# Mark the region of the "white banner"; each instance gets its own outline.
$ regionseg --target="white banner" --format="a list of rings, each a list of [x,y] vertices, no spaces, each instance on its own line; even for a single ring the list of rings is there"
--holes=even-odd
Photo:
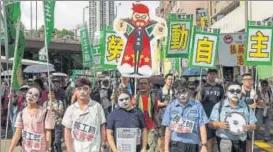
[[[241,32],[237,32],[239,33],[230,33],[220,34],[219,51],[219,59],[220,57],[219,64],[220,64],[224,66],[239,66],[240,59],[241,57],[244,58],[244,53],[243,53],[241,49],[244,49],[245,51],[244,46],[246,38],[246,37],[245,33]]]

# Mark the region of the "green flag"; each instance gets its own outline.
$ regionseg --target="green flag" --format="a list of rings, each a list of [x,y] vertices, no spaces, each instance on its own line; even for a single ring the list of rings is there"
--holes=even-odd
[[[82,50],[83,66],[84,67],[92,67],[93,63],[93,55],[91,50],[91,46],[88,34],[87,25],[85,24],[87,23],[83,24],[80,30],[80,41]]]
[[[14,56],[14,51],[16,35],[16,24],[18,20],[21,16],[20,1],[18,0],[16,1],[4,0],[4,5],[5,9],[4,16],[6,23],[7,38],[8,42],[8,56],[9,58]]]
[[[5,37],[4,28],[5,28],[4,25],[4,19],[2,14],[0,11],[0,22],[1,26],[0,37],[1,37],[0,42],[2,44],[4,44]]]
[[[44,13],[45,32],[45,44],[47,47],[51,40],[53,29],[54,31],[54,14],[55,4],[55,0],[45,0],[47,1],[43,1]],[[47,49],[42,48],[39,52],[39,60],[44,61],[48,60],[47,59],[46,57],[47,55]]]
[[[21,62],[23,58],[24,53],[25,43],[24,31],[22,30],[20,25],[21,25],[20,21],[18,19],[18,24],[16,28],[16,33],[14,57],[13,63],[12,74],[12,88],[15,89],[19,89],[22,83],[23,83],[22,66]]]

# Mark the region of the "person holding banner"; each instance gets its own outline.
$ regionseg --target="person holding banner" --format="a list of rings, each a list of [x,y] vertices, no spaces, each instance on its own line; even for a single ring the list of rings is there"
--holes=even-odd
[[[38,101],[40,97],[41,93],[40,88],[36,86],[30,86],[26,94],[27,105],[22,111],[18,113],[15,124],[16,130],[11,142],[11,144],[8,152],[13,152],[15,148],[18,141],[19,141],[22,147],[22,151],[25,152],[43,152],[52,151],[50,150],[51,140],[51,132],[53,128],[54,130],[55,125],[55,121],[53,116],[52,111],[44,109],[44,108],[38,105]]]
[[[107,119],[107,139],[110,146],[113,152],[119,152],[126,151],[133,152],[131,151],[138,152],[145,152],[147,147],[147,130],[146,125],[143,114],[140,110],[140,109],[133,106],[131,101],[132,97],[128,91],[124,89],[118,97],[118,104],[119,108],[111,113],[110,114]],[[126,145],[130,145],[129,149],[126,148]]]
[[[190,98],[192,93],[190,89],[189,91],[188,83],[180,80],[176,80],[173,85],[174,90],[176,99],[173,100],[167,107],[164,114],[162,125],[166,126],[165,137],[165,152],[199,152],[199,142],[201,138],[201,147],[200,152],[207,152],[207,138],[206,125],[209,121],[203,108],[202,104],[198,101]]]
[[[254,113],[243,100],[240,100],[242,95],[242,87],[237,83],[233,82],[227,85],[227,98],[221,101],[214,106],[210,117],[210,121],[209,126],[216,129],[217,141],[220,152],[246,152],[247,148],[247,133],[249,133],[256,129],[256,124],[257,120]]]
[[[262,106],[263,104],[262,98],[259,93],[258,95],[257,93],[253,87],[253,78],[251,74],[249,73],[244,73],[242,77],[242,93],[241,100],[245,101],[246,104],[252,109],[256,109],[258,104],[259,105]],[[246,152],[251,152],[252,150],[251,148],[253,143],[252,142],[252,134],[250,131],[247,136],[247,148]]]
[[[106,147],[105,142],[106,137],[105,130],[105,122],[106,122],[103,108],[99,103],[95,101],[90,99],[91,87],[90,89],[91,83],[88,79],[84,78],[80,78],[76,80],[76,88],[75,90],[77,98],[77,102],[74,103],[68,107],[64,115],[62,122],[65,128],[64,131],[64,138],[66,146],[68,152],[84,152],[90,151],[95,152],[100,151],[104,152]]]

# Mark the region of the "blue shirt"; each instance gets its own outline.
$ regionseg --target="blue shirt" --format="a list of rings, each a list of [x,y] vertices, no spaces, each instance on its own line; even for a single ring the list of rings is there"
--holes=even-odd
[[[221,122],[225,121],[227,115],[232,112],[238,112],[242,114],[246,120],[247,124],[254,124],[258,121],[257,120],[251,108],[249,108],[243,100],[241,100],[239,101],[237,106],[236,107],[232,107],[230,103],[229,103],[227,99],[226,99],[222,101],[223,103],[220,116],[219,118],[219,112],[220,102],[215,105],[213,109],[210,117],[210,121],[214,121]],[[223,139],[232,140],[242,140],[242,141],[246,140],[247,134],[248,133],[246,133],[239,135],[234,135],[230,133],[229,132],[229,131],[222,129],[217,129],[216,134],[219,137]]]
[[[192,133],[179,133],[172,130],[171,131],[171,141],[179,141],[184,143],[195,144],[199,144],[199,140],[200,140],[199,136],[200,132],[200,126],[202,126],[208,123],[209,121],[206,115],[201,103],[200,102],[196,100],[190,99],[186,105],[184,106],[177,100],[176,99],[168,105],[165,111],[162,123],[163,126],[170,127],[170,123],[172,119],[173,120],[175,116],[179,115],[180,116],[184,119],[194,121],[194,125]]]

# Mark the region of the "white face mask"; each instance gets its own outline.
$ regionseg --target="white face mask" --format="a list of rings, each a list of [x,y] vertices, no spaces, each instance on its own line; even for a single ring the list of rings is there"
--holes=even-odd
[[[123,93],[119,95],[118,99],[118,103],[119,107],[125,109],[129,108],[130,104],[130,96],[124,93]]]
[[[232,100],[233,101],[238,102],[240,100],[242,92],[241,86],[237,85],[232,85],[228,87],[227,94],[228,99]]]
[[[176,97],[181,103],[185,103],[189,100],[189,96],[188,89],[184,88],[186,89],[175,91],[176,93]]]
[[[38,102],[40,95],[40,93],[38,89],[36,88],[32,88],[28,90],[26,94],[26,99],[28,103],[34,103]]]

